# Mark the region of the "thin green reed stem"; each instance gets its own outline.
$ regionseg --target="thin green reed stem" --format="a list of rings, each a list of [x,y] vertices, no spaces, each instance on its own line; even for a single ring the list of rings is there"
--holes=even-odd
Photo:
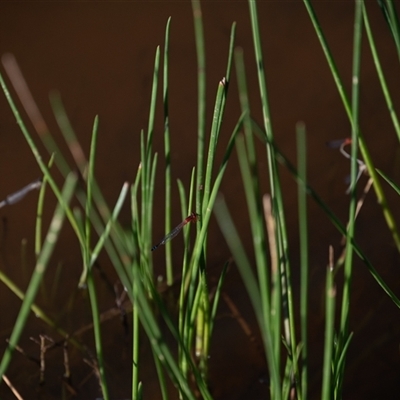
[[[189,237],[190,223],[189,225],[183,234],[184,246],[182,268],[182,277],[179,298],[179,331],[182,338],[185,348],[190,348],[191,338],[191,328],[194,328],[188,323],[190,313],[193,308],[193,302],[191,298],[185,299],[186,293],[184,284],[186,277],[191,277],[191,272],[189,268],[189,255],[190,257],[189,248],[190,248],[189,241]],[[181,206],[181,218],[184,219],[190,213],[193,204],[195,180],[195,168],[192,169],[189,192],[189,199],[187,202],[185,189],[181,181],[178,180],[179,193]],[[185,375],[188,371],[188,366],[187,359],[181,357],[184,356],[183,349],[179,347],[180,355],[181,369]]]
[[[98,116],[96,116],[94,122],[92,132],[92,138],[91,142],[89,163],[88,168],[87,187],[85,209],[85,245],[83,249],[84,251],[83,258],[84,256],[84,269],[81,276],[79,283],[79,287],[85,287],[87,274],[90,267],[91,245],[91,221],[90,216],[92,212],[92,193],[94,178],[94,173],[95,157],[97,141],[98,125]]]
[[[182,392],[186,399],[194,400],[195,398],[190,389],[187,379],[180,371],[168,347],[163,338],[158,322],[155,320],[153,311],[150,305],[146,294],[147,288],[145,289],[142,282],[140,268],[138,264],[134,263],[132,267],[134,281],[136,282],[134,288],[137,292],[134,297],[137,301],[136,305],[139,309],[139,314],[141,322],[150,340],[150,342],[158,357],[166,368],[173,382]],[[158,294],[154,293],[155,297]]]
[[[42,226],[43,222],[42,217],[43,217],[44,201],[47,184],[47,177],[43,177],[42,183],[39,194],[37,210],[36,216],[35,239],[35,253],[36,259],[39,255],[41,250],[42,242]],[[52,153],[48,165],[49,170],[53,164],[54,160],[54,154]]]
[[[90,261],[89,268],[92,268],[100,253],[106,242],[111,231],[118,223],[117,219],[125,200],[128,193],[129,187],[129,183],[125,182],[123,185],[114,208],[107,223],[94,248],[91,252],[91,256]],[[130,285],[126,286],[127,291]],[[117,268],[115,269],[119,272]],[[124,282],[124,280],[121,281]]]
[[[204,213],[208,202],[211,188],[212,171],[214,166],[214,160],[221,127],[221,124],[224,113],[227,95],[228,93],[234,48],[236,23],[233,23],[231,29],[230,42],[229,47],[228,58],[225,77],[219,82],[215,104],[214,108],[213,119],[211,130],[210,141],[206,169],[204,191],[204,197],[202,203],[202,213]]]
[[[169,36],[171,17],[169,17],[167,21],[165,33],[164,55],[163,66],[163,93],[164,115],[164,141],[165,163],[165,232],[171,232],[171,163],[170,140],[169,117],[169,59]],[[171,242],[167,242],[165,245],[166,271],[166,282],[170,287],[173,283],[173,270],[172,261]]]
[[[288,247],[288,243],[282,195],[277,167],[273,147],[267,143],[267,149],[269,173],[271,189],[271,194],[273,207],[272,211],[277,223],[277,238],[279,254],[279,259],[281,263],[280,269],[282,281],[282,290],[283,310],[287,312],[287,320],[284,320],[284,326],[286,329],[286,340],[291,351],[291,355],[293,363],[293,371],[294,379],[297,389],[297,396],[301,399],[300,381],[298,374],[298,370],[296,354],[296,337],[295,330],[291,278]],[[273,136],[270,113],[269,109],[264,67],[261,45],[260,33],[259,29],[256,2],[249,0],[250,13],[255,51],[259,85],[265,131],[270,143],[273,142]],[[277,388],[272,388],[273,392]]]
[[[197,136],[198,140],[197,147],[196,186],[198,190],[196,190],[196,211],[199,212],[202,208],[202,199],[203,191],[199,190],[203,185],[204,173],[205,135],[206,111],[206,72],[205,49],[204,37],[202,19],[202,12],[199,0],[191,0],[194,22],[195,37],[196,43],[197,65],[198,99],[198,131]],[[197,224],[197,230],[199,230],[201,224]]]
[[[96,290],[92,270],[89,269],[87,277],[87,286],[91,305],[93,326],[96,352],[99,371],[100,377],[100,384],[103,396],[105,400],[109,399],[108,387],[107,385],[105,373],[105,367],[103,353],[101,333],[101,327],[100,314],[97,297]]]
[[[235,64],[237,75],[238,87],[242,113],[244,113],[244,129],[246,144],[247,155],[252,173],[250,177],[243,181],[245,186],[249,187],[245,191],[246,195],[254,192],[254,198],[248,198],[246,202],[254,202],[255,206],[249,209],[249,218],[254,239],[253,244],[260,285],[263,283],[264,288],[261,292],[265,295],[263,302],[267,314],[270,315],[271,323],[274,344],[275,357],[278,366],[280,364],[281,324],[280,289],[275,291],[279,296],[279,299],[272,299],[274,309],[274,313],[271,313],[271,307],[268,293],[270,292],[270,284],[268,274],[268,263],[263,249],[266,242],[264,227],[264,218],[262,218],[263,213],[261,207],[260,198],[259,179],[257,165],[257,157],[255,147],[254,138],[251,125],[249,100],[247,91],[246,76],[243,54],[242,49],[238,48],[235,52]]]
[[[360,130],[359,129],[358,136],[359,146],[362,156],[367,167],[368,173],[373,180],[373,185],[377,198],[378,202],[382,208],[383,214],[386,222],[391,233],[397,249],[400,253],[400,237],[394,217],[389,207],[385,196],[377,173],[365,142]],[[325,55],[332,74],[350,122],[352,123],[352,114],[350,104],[331,53],[316,16],[315,12],[309,0],[303,0],[304,2],[317,35],[320,41],[321,46]]]
[[[102,345],[100,319],[100,315],[95,285],[93,277],[93,271],[90,266],[91,254],[91,223],[90,216],[92,209],[92,192],[94,180],[94,170],[97,141],[98,127],[98,117],[96,116],[94,121],[90,151],[88,170],[87,185],[85,212],[85,245],[83,249],[84,265],[84,270],[79,285],[80,287],[84,286],[87,279],[87,284],[91,307],[97,360],[99,368],[101,389],[105,400],[109,400],[108,388],[106,380]]]
[[[163,400],[168,400],[168,394],[167,385],[164,373],[162,364],[158,354],[154,347],[152,347],[152,350],[154,362],[158,378],[158,382],[160,386],[161,396]]]
[[[139,322],[139,311],[136,305],[137,301],[135,298],[133,305],[132,325],[133,343],[132,366],[132,400],[139,400],[138,393],[139,395],[139,352],[140,340],[139,333],[140,335]],[[134,289],[133,293],[134,297],[137,292]],[[135,285],[135,282],[132,284]]]
[[[380,62],[377,50],[375,44],[372,32],[370,26],[367,11],[364,3],[363,6],[363,19],[371,51],[377,72],[381,85],[382,89],[393,124],[399,140],[400,142],[400,125],[397,116],[390,94]]]
[[[281,397],[281,388],[278,367],[275,362],[273,344],[271,333],[271,328],[269,325],[269,319],[265,318],[261,295],[258,282],[256,277],[253,272],[251,265],[230,214],[223,198],[219,196],[215,204],[215,214],[220,228],[231,251],[242,278],[253,307],[254,312],[258,322],[269,368],[271,383],[274,387],[274,392],[271,398],[275,400]],[[238,147],[243,146],[243,138],[241,143]]]
[[[227,90],[228,90],[230,81],[231,81],[230,77],[231,75],[232,61],[234,54],[235,37],[236,29],[236,22],[234,22],[231,27],[230,41],[228,57],[227,67],[225,76],[228,84]],[[225,106],[225,101],[224,104]]]
[[[360,64],[361,52],[362,22],[362,0],[356,0],[354,31],[353,63],[352,82],[352,137],[351,160],[351,184],[348,229],[346,240],[346,249],[344,271],[344,282],[342,300],[339,341],[339,350],[347,339],[350,313],[350,300],[353,262],[353,247],[355,227],[355,218],[357,197],[356,188],[356,182],[358,171],[358,165],[357,161],[358,155],[358,137],[359,95]],[[338,388],[339,397],[341,397],[341,389],[344,374],[342,372]],[[344,363],[342,371],[344,373]]]
[[[200,267],[199,262],[202,253],[202,249],[207,232],[208,225],[210,218],[212,209],[220,187],[221,182],[234,146],[236,137],[243,124],[244,114],[242,114],[239,119],[234,129],[228,144],[216,178],[213,187],[208,205],[206,209],[207,210],[205,214],[201,216],[202,224],[200,232],[197,236],[190,263],[189,269],[190,273],[186,275],[185,286],[185,291],[189,289],[189,302],[191,302],[193,298],[193,294],[195,290],[198,273]]]
[[[396,10],[394,4],[392,0],[386,0],[387,9],[388,15],[388,19],[392,33],[393,35],[397,50],[399,59],[400,59],[400,30],[399,21]]]
[[[73,195],[77,182],[77,178],[75,174],[70,174],[67,178],[62,192],[60,196],[63,202],[59,202],[54,213],[53,217],[40,254],[36,262],[36,265],[22,303],[21,308],[15,323],[6,349],[0,363],[0,383],[7,369],[12,357],[13,352],[21,336],[41,282],[48,266],[52,254],[64,221],[65,217],[66,206],[70,201]]]
[[[305,182],[307,181],[307,167],[306,162],[307,158],[306,147],[306,132],[304,123],[298,123],[296,127],[297,139],[297,155],[298,173],[301,180],[298,184],[298,203],[299,227],[300,249],[300,269],[301,273],[300,284],[300,307],[301,329],[301,340],[302,344],[301,355],[302,360],[301,379],[302,398],[307,400],[308,382],[308,331],[307,327],[308,323],[308,277],[309,273],[308,256],[308,237],[307,214],[307,190]]]
[[[330,264],[327,269],[326,274],[325,304],[325,331],[324,352],[324,356],[322,378],[322,389],[321,400],[331,400],[333,396],[332,389],[332,359],[334,342],[335,326],[334,328],[335,316],[335,308],[336,290],[334,282],[333,255],[333,251],[330,247]]]
[[[271,377],[271,395],[277,398],[281,398],[279,370],[279,365],[278,363],[280,359],[275,359],[277,352],[272,346],[273,340],[275,336],[274,328],[271,324],[269,296],[269,290],[266,286],[266,278],[267,272],[266,267],[262,268],[257,261],[258,282],[261,299],[260,306],[262,310],[263,323],[260,329],[266,337],[264,339],[267,360]],[[250,163],[246,151],[243,137],[238,136],[236,140],[236,146],[242,177],[243,184],[248,206],[249,220],[252,221],[262,219],[262,215],[257,208],[255,193],[252,184],[253,180]],[[257,257],[258,250],[257,243],[260,239],[258,235],[254,240],[255,252]],[[253,236],[258,233],[254,231],[256,225],[255,223],[251,223],[253,232]]]
[[[220,122],[223,111],[222,107],[226,92],[225,88],[226,80],[224,79],[219,82],[217,92],[213,116],[213,120],[211,130],[209,149],[206,164],[205,182],[204,187],[203,206],[201,210],[201,214],[205,213],[209,198],[211,189],[211,185],[212,173],[217,144],[220,130]]]
[[[150,274],[149,255],[151,247],[150,241],[151,239],[152,214],[150,194],[151,188],[151,177],[152,171],[151,167],[152,163],[152,141],[154,130],[154,122],[155,118],[156,102],[158,83],[158,78],[160,58],[160,49],[158,45],[156,51],[154,65],[152,89],[150,104],[149,119],[148,123],[146,145],[142,144],[142,160],[142,173],[141,177],[142,189],[142,202],[141,206],[142,210],[142,216],[141,220],[142,226],[142,230],[141,235],[143,255],[142,265],[148,265]],[[142,134],[142,140],[144,139]]]

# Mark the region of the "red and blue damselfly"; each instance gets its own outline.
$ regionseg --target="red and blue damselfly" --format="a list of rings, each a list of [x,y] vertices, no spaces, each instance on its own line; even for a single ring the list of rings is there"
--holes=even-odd
[[[157,244],[152,247],[151,251],[153,251],[157,249],[160,245],[163,245],[168,241],[176,237],[185,225],[191,222],[196,222],[200,219],[200,215],[194,212],[193,212],[187,217],[178,225],[170,232]]]

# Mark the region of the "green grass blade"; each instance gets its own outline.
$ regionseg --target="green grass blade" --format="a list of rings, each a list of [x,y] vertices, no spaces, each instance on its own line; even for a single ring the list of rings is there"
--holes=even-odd
[[[235,143],[236,137],[242,126],[244,115],[243,113],[237,122],[227,146],[224,156],[217,175],[214,182],[213,187],[205,214],[200,216],[202,224],[200,233],[197,235],[195,244],[190,262],[190,274],[188,274],[185,283],[185,292],[189,286],[191,294],[192,292],[193,294],[196,286],[196,280],[199,267],[199,262],[202,252],[203,245],[204,243],[211,214],[222,180]],[[189,298],[193,300],[193,295],[189,294]]]
[[[202,187],[204,183],[204,174],[205,134],[206,112],[206,72],[205,47],[202,18],[202,12],[199,0],[191,0],[194,23],[197,60],[197,73],[198,95],[198,121],[197,144],[196,184],[196,187]],[[197,189],[196,194],[196,211],[201,210],[203,201],[202,200],[203,191]],[[198,225],[198,230],[200,229],[200,225]]]
[[[169,117],[169,96],[168,98],[169,90],[169,36],[171,17],[169,17],[166,25],[164,51],[163,74],[163,93],[164,115],[164,142],[165,164],[165,232],[170,232],[172,228],[171,223],[171,189],[172,185],[171,180],[171,161],[170,140]],[[173,274],[171,243],[167,242],[165,245],[166,273],[166,279],[167,285],[172,286],[174,277]]]
[[[300,249],[300,268],[301,272],[300,285],[300,307],[301,329],[301,335],[302,349],[301,353],[302,361],[301,380],[302,398],[307,400],[308,382],[308,296],[308,278],[309,274],[308,255],[308,236],[307,213],[307,191],[305,183],[307,180],[306,175],[306,162],[307,158],[306,149],[306,133],[304,123],[298,123],[296,128],[297,134],[297,155],[298,173],[301,180],[304,183],[298,182],[298,213],[299,227]]]
[[[78,286],[82,288],[86,286],[86,279],[88,271],[90,267],[91,239],[91,221],[90,216],[92,212],[92,194],[94,178],[94,170],[96,147],[97,143],[98,123],[98,117],[96,116],[94,121],[92,133],[92,137],[90,151],[90,157],[88,169],[87,186],[86,198],[85,211],[85,239],[83,259],[84,259],[83,266],[83,270],[79,282]]]
[[[383,177],[390,186],[396,191],[399,196],[400,194],[400,186],[397,184],[389,177],[382,171],[378,169],[377,170],[378,174]]]
[[[356,184],[358,169],[358,165],[357,161],[358,157],[358,133],[359,127],[358,123],[359,115],[359,91],[360,69],[361,47],[362,17],[362,1],[358,0],[356,3],[354,29],[353,65],[352,110],[352,138],[351,161],[351,172],[350,195],[349,216],[346,243],[344,274],[344,279],[340,323],[339,340],[338,347],[340,348],[347,339],[349,334],[348,330],[350,314],[350,304],[351,286],[353,270],[353,246],[355,230],[356,205],[357,201]],[[337,391],[341,392],[342,381],[339,381]],[[340,378],[344,378],[344,373],[342,373]]]
[[[225,279],[228,268],[230,264],[230,261],[227,261],[224,265],[220,276],[218,282],[214,298],[212,302],[211,314],[210,321],[210,337],[212,336],[213,328],[214,328],[215,320],[220,299],[222,291],[222,289]]]
[[[324,356],[322,378],[322,389],[321,400],[330,400],[333,398],[332,383],[332,361],[334,341],[334,335],[335,329],[334,325],[335,321],[335,308],[336,290],[334,281],[333,256],[333,251],[330,247],[330,264],[327,269],[326,276],[325,303],[325,331],[324,352]]]
[[[42,242],[42,227],[43,219],[44,199],[46,190],[47,182],[46,177],[43,177],[42,183],[39,194],[37,210],[36,218],[35,239],[35,253],[36,259],[39,255],[41,250]],[[49,170],[54,162],[54,153],[50,158],[48,165]]]
[[[392,0],[386,0],[386,4],[383,3],[383,0],[378,0],[378,2],[384,10],[384,14],[388,23],[395,42],[396,47],[399,59],[400,59],[400,30],[399,19],[396,11],[395,6]]]
[[[112,228],[116,223],[119,213],[126,198],[129,188],[129,183],[125,182],[123,186],[111,216],[105,228],[96,245],[91,253],[91,255],[89,267],[92,268],[95,262],[98,257],[101,250],[103,248]],[[122,271],[125,273],[125,270]],[[128,277],[125,278],[128,279]]]
[[[195,397],[191,391],[185,376],[183,376],[176,363],[166,343],[164,342],[163,337],[158,324],[154,317],[153,312],[146,295],[147,291],[143,286],[143,284],[139,270],[139,265],[135,264],[133,266],[133,272],[135,284],[134,288],[137,292],[134,296],[137,300],[136,306],[139,308],[139,314],[141,322],[149,338],[151,344],[156,354],[159,358],[166,369],[173,382],[186,398],[191,400],[195,400]],[[157,297],[157,293],[154,290],[153,294]]]
[[[380,62],[378,53],[375,44],[371,28],[369,22],[367,11],[364,3],[363,5],[363,18],[368,40],[373,58],[379,79],[386,102],[397,136],[400,142],[400,125],[397,116],[389,91]]]
[[[291,350],[289,356],[291,356],[293,361],[293,367],[294,379],[297,389],[297,396],[301,398],[300,380],[298,374],[297,360],[295,356],[297,347],[295,327],[294,304],[293,299],[289,258],[288,239],[287,235],[283,201],[278,170],[275,156],[272,146],[267,143],[268,169],[271,189],[271,193],[273,208],[272,207],[273,214],[276,220],[277,228],[278,258],[282,261],[280,265],[280,271],[282,279],[282,303],[285,321],[284,322],[284,328],[285,338]],[[249,1],[250,14],[258,78],[264,126],[269,142],[273,142],[273,135],[266,82],[261,42],[261,37],[258,22],[257,7],[255,1]]]
[[[241,241],[225,203],[222,198],[218,198],[215,204],[215,214],[219,225],[222,232],[235,260],[250,299],[260,328],[263,341],[271,379],[274,390],[271,398],[277,399],[281,397],[281,393],[279,373],[278,367],[275,360],[271,330],[269,323],[269,319],[264,314],[261,296],[259,286],[255,277]]]
[[[208,155],[206,163],[205,182],[204,187],[203,206],[201,211],[201,215],[205,213],[205,209],[208,203],[209,198],[211,189],[211,183],[212,173],[214,161],[219,134],[221,117],[223,112],[223,106],[224,98],[226,95],[226,80],[224,77],[219,83],[217,93],[214,110],[212,127],[211,128],[211,132]]]

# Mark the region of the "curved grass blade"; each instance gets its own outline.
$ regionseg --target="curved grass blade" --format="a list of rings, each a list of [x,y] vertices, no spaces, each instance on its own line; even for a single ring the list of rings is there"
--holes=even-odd
[[[366,31],[369,43],[375,66],[379,79],[386,102],[392,121],[394,127],[399,140],[400,142],[400,125],[389,91],[383,71],[380,62],[376,46],[374,40],[371,28],[369,22],[367,11],[364,3],[363,6],[363,18]]]

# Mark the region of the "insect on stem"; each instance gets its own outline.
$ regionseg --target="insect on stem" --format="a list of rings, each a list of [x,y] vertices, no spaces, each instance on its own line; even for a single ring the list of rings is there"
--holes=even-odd
[[[345,150],[345,146],[350,145],[352,141],[351,138],[344,138],[346,139],[342,139],[329,141],[326,144],[329,148],[336,149],[338,148],[341,153],[345,158],[350,159],[351,159],[351,155]],[[361,160],[357,158],[358,167],[358,171],[357,176],[355,181],[355,185],[357,183],[362,173],[366,171],[366,167],[365,163]],[[349,194],[351,190],[351,184],[346,191],[346,194]]]
[[[31,191],[40,188],[42,184],[42,179],[39,179],[27,185],[21,189],[7,196],[4,200],[0,202],[0,208],[1,208],[7,205],[12,205],[20,201]]]
[[[193,223],[198,221],[200,217],[200,215],[194,212],[193,212],[187,217],[169,233],[162,239],[159,243],[152,247],[151,251],[153,251],[157,249],[160,245],[163,245],[168,241],[172,239],[176,236],[178,235],[178,234],[187,223],[193,222]]]

